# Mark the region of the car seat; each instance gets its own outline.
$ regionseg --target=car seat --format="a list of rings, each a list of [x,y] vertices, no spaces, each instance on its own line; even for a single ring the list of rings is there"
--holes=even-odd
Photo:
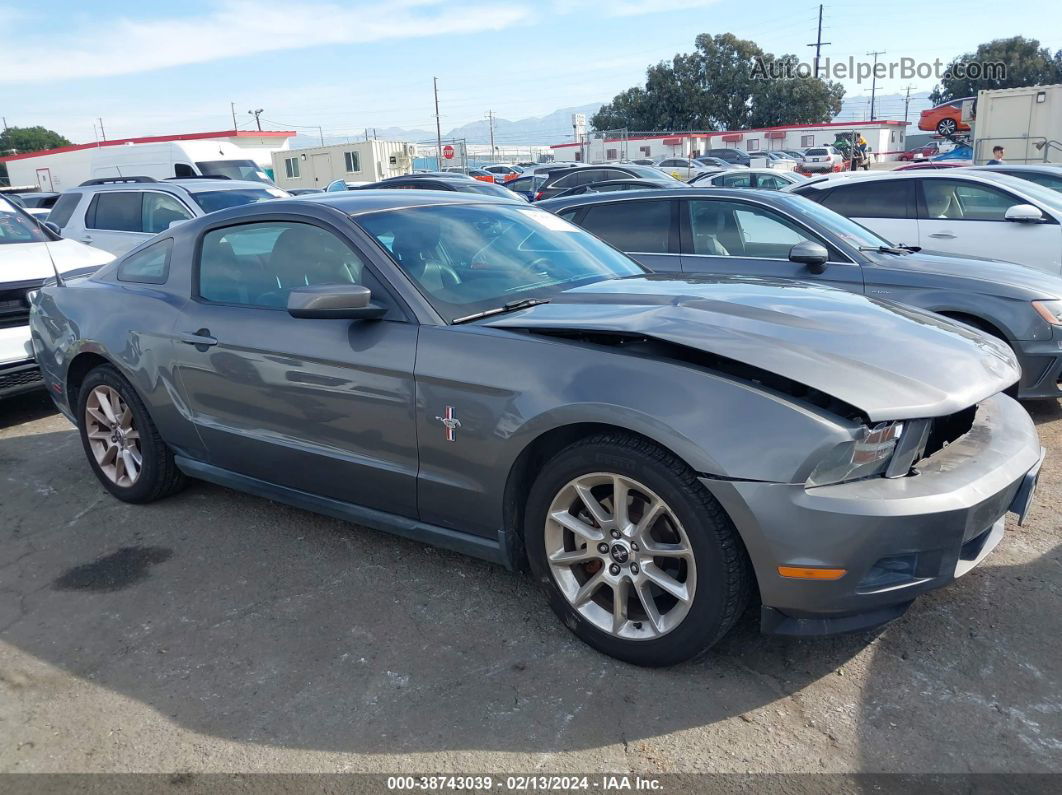
[[[439,250],[440,226],[432,221],[412,221],[407,218],[402,224],[393,230],[394,237],[391,249],[403,270],[424,289],[433,295],[461,284],[461,278],[451,266],[441,261]]]

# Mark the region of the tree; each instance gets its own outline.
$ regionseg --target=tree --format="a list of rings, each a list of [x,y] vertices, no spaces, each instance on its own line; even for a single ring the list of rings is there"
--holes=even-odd
[[[930,101],[937,104],[960,98],[975,96],[981,90],[1052,84],[1062,82],[1062,49],[1052,55],[1047,48],[1041,48],[1039,41],[1016,36],[1008,39],[999,39],[980,45],[975,52],[961,55],[949,64],[945,76],[929,96]],[[973,69],[969,68],[971,64],[977,64]]]
[[[624,128],[635,130],[686,129],[713,130],[829,121],[840,109],[844,93],[843,86],[804,74],[799,67],[799,59],[793,55],[776,56],[765,52],[756,44],[728,33],[720,35],[700,34],[696,39],[695,52],[675,55],[671,62],[661,62],[647,69],[645,86],[628,89],[603,106],[589,121],[595,130]]]
[[[53,131],[40,126],[23,128],[17,127],[10,127],[0,133],[0,155],[16,153],[21,154],[71,145],[71,141]]]

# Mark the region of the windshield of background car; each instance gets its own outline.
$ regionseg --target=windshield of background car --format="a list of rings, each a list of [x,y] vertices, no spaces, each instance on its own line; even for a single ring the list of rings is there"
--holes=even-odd
[[[636,175],[640,178],[656,182],[675,184],[676,180],[668,174],[654,167],[623,163],[621,168]]]
[[[195,162],[197,166],[203,176],[221,176],[236,180],[246,180],[262,182],[273,184],[268,176],[257,163],[249,159],[234,159],[232,160],[204,161]]]
[[[0,198],[0,244],[46,242],[50,240],[36,223],[20,211],[8,199]]]
[[[250,188],[248,189],[237,189],[196,192],[191,194],[196,203],[207,213],[223,209],[280,198],[285,198],[290,194],[275,188],[266,188],[258,189]]]
[[[405,271],[445,320],[449,321],[527,298],[548,298],[573,286],[641,274],[646,271],[631,259],[577,227],[543,210],[505,205],[435,205],[361,215],[353,219],[386,249],[394,261]]]
[[[869,247],[890,246],[894,244],[852,220],[809,199],[797,195],[783,199],[786,209],[799,219],[816,223],[853,247],[865,246]]]
[[[1021,193],[1048,207],[1056,213],[1062,213],[1062,194],[1051,188],[1020,177],[1004,174],[994,175],[994,180],[1001,185]]]

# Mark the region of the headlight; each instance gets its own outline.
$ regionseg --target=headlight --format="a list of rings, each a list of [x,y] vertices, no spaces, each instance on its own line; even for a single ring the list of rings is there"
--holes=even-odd
[[[904,428],[904,422],[879,423],[871,428],[864,427],[860,438],[837,445],[814,470],[807,480],[807,486],[819,486],[839,483],[881,475],[885,473]]]
[[[1035,310],[1046,322],[1052,325],[1062,325],[1062,300],[1054,300],[1033,301],[1032,305]]]

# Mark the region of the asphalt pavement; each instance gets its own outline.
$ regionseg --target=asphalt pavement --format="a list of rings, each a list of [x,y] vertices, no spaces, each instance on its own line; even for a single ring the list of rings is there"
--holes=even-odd
[[[527,575],[202,483],[149,507],[125,505],[109,496],[90,473],[74,429],[38,394],[0,402],[0,772],[485,772],[1062,772],[1062,412],[1057,402],[1030,404],[1048,452],[1035,507],[1023,529],[1009,524],[1004,541],[983,564],[951,587],[921,598],[902,619],[879,631],[814,641],[762,637],[752,612],[703,662],[649,671],[612,661],[581,644],[556,620]]]

